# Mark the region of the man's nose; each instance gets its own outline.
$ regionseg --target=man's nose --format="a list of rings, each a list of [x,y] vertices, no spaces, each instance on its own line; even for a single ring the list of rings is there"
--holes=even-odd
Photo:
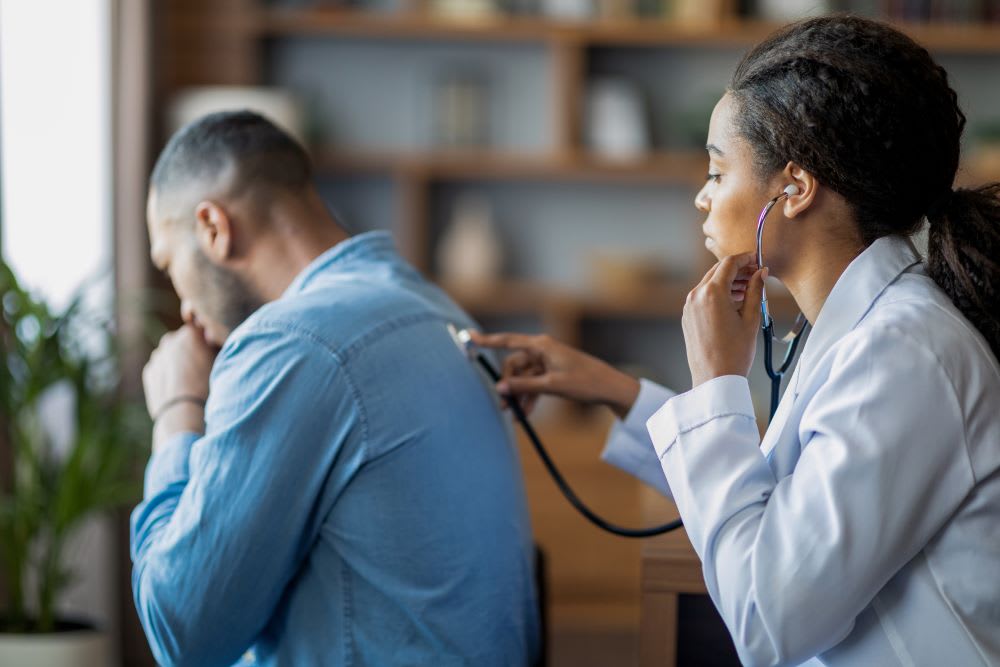
[[[195,315],[193,307],[189,300],[182,300],[180,308],[180,313],[183,321],[187,324],[193,324],[194,322]]]

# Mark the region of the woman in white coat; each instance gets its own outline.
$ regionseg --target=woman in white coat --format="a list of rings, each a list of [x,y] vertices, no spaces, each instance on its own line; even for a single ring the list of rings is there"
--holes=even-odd
[[[860,18],[826,17],[795,23],[748,52],[712,115],[708,141],[710,173],[694,204],[704,216],[705,245],[721,260],[688,295],[682,321],[693,389],[681,394],[629,376],[545,336],[476,335],[477,344],[511,350],[499,390],[529,405],[540,393],[608,405],[618,416],[603,457],[673,496],[704,569],[704,581],[747,665],[1000,665],[1000,185],[953,190],[965,118],[944,72],[918,44],[888,26]],[[760,439],[746,378],[754,357],[763,279],[768,273],[784,283],[813,327],[771,425]],[[790,185],[798,191],[775,205],[763,234],[764,268],[754,265],[755,222],[762,205]],[[925,218],[930,222],[928,259],[922,261],[909,239]]]

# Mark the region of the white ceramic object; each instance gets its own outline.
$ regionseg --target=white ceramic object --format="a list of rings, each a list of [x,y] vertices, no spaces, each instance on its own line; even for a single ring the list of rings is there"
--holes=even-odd
[[[643,99],[639,89],[632,83],[623,79],[600,79],[593,82],[588,91],[586,105],[586,133],[588,146],[596,154],[606,158],[621,160],[637,159],[649,152],[649,133]]]
[[[495,0],[434,0],[431,8],[435,15],[445,18],[459,20],[479,20],[495,18],[498,14],[498,8]]]
[[[0,665],[8,667],[111,667],[112,663],[110,641],[104,633],[94,630],[76,630],[72,631],[47,634],[8,634],[0,633]]]
[[[485,77],[480,75],[467,73],[455,73],[441,78],[435,90],[434,131],[436,141],[439,146],[452,149],[486,146],[489,142],[489,87]]]
[[[168,129],[171,134],[190,122],[210,113],[222,111],[250,110],[264,116],[293,136],[301,143],[305,143],[306,135],[305,115],[299,100],[288,91],[281,88],[238,86],[208,86],[187,88],[176,95],[169,105],[167,116]]]
[[[826,0],[758,0],[757,11],[759,18],[776,21],[787,21],[805,17],[822,15],[831,11],[830,2]]]
[[[501,242],[494,229],[489,204],[484,200],[474,196],[458,201],[453,219],[440,243],[436,259],[441,276],[445,283],[465,288],[483,286],[495,281],[499,277],[502,266],[503,257]]]
[[[549,17],[562,20],[588,20],[594,17],[596,8],[594,0],[542,0],[542,7],[544,14]]]

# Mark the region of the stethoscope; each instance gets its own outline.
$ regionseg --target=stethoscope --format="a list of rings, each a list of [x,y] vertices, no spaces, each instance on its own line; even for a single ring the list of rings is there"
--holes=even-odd
[[[761,313],[761,324],[764,343],[764,363],[767,374],[771,381],[771,397],[769,415],[769,422],[773,418],[780,400],[780,389],[782,378],[789,369],[802,336],[808,328],[808,322],[802,312],[798,314],[791,330],[780,340],[788,347],[779,369],[775,370],[773,364],[773,320],[769,313],[766,289],[762,288]],[[766,217],[777,202],[785,198],[798,194],[799,190],[794,184],[790,184],[777,196],[771,199],[763,208],[758,218],[756,234],[756,261],[758,267],[763,267],[762,246],[762,236]]]
[[[569,485],[550,457],[518,401],[508,400],[508,404],[515,418],[521,426],[550,475],[566,499],[581,514],[592,523],[603,530],[623,537],[640,538],[663,534],[681,528],[684,522],[679,518],[664,524],[640,529],[626,528],[607,521],[589,508],[577,495]],[[772,384],[770,415],[769,420],[774,416],[779,399],[781,381],[790,366],[802,335],[806,331],[808,324],[803,314],[799,314],[791,331],[780,340],[789,346],[781,365],[776,371],[773,366],[773,322],[768,309],[766,291],[761,300],[762,325],[765,347],[765,368]],[[467,357],[476,361],[494,384],[501,380],[500,373],[474,343],[468,330],[460,330],[449,323],[448,330],[453,340]],[[790,184],[782,193],[769,201],[761,211],[757,224],[757,267],[763,266],[762,249],[762,235],[765,219],[775,204],[782,199],[798,193],[798,188]]]

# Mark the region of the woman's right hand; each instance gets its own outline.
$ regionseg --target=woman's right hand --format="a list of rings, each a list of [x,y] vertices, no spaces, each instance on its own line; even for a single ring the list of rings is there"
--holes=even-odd
[[[518,397],[526,413],[530,413],[540,395],[553,395],[584,403],[606,405],[621,419],[625,418],[637,398],[640,387],[638,380],[581,351],[559,342],[546,335],[530,335],[511,333],[486,334],[472,331],[472,340],[476,345],[486,348],[506,350],[511,353],[504,359],[502,378],[496,388],[501,395]]]

